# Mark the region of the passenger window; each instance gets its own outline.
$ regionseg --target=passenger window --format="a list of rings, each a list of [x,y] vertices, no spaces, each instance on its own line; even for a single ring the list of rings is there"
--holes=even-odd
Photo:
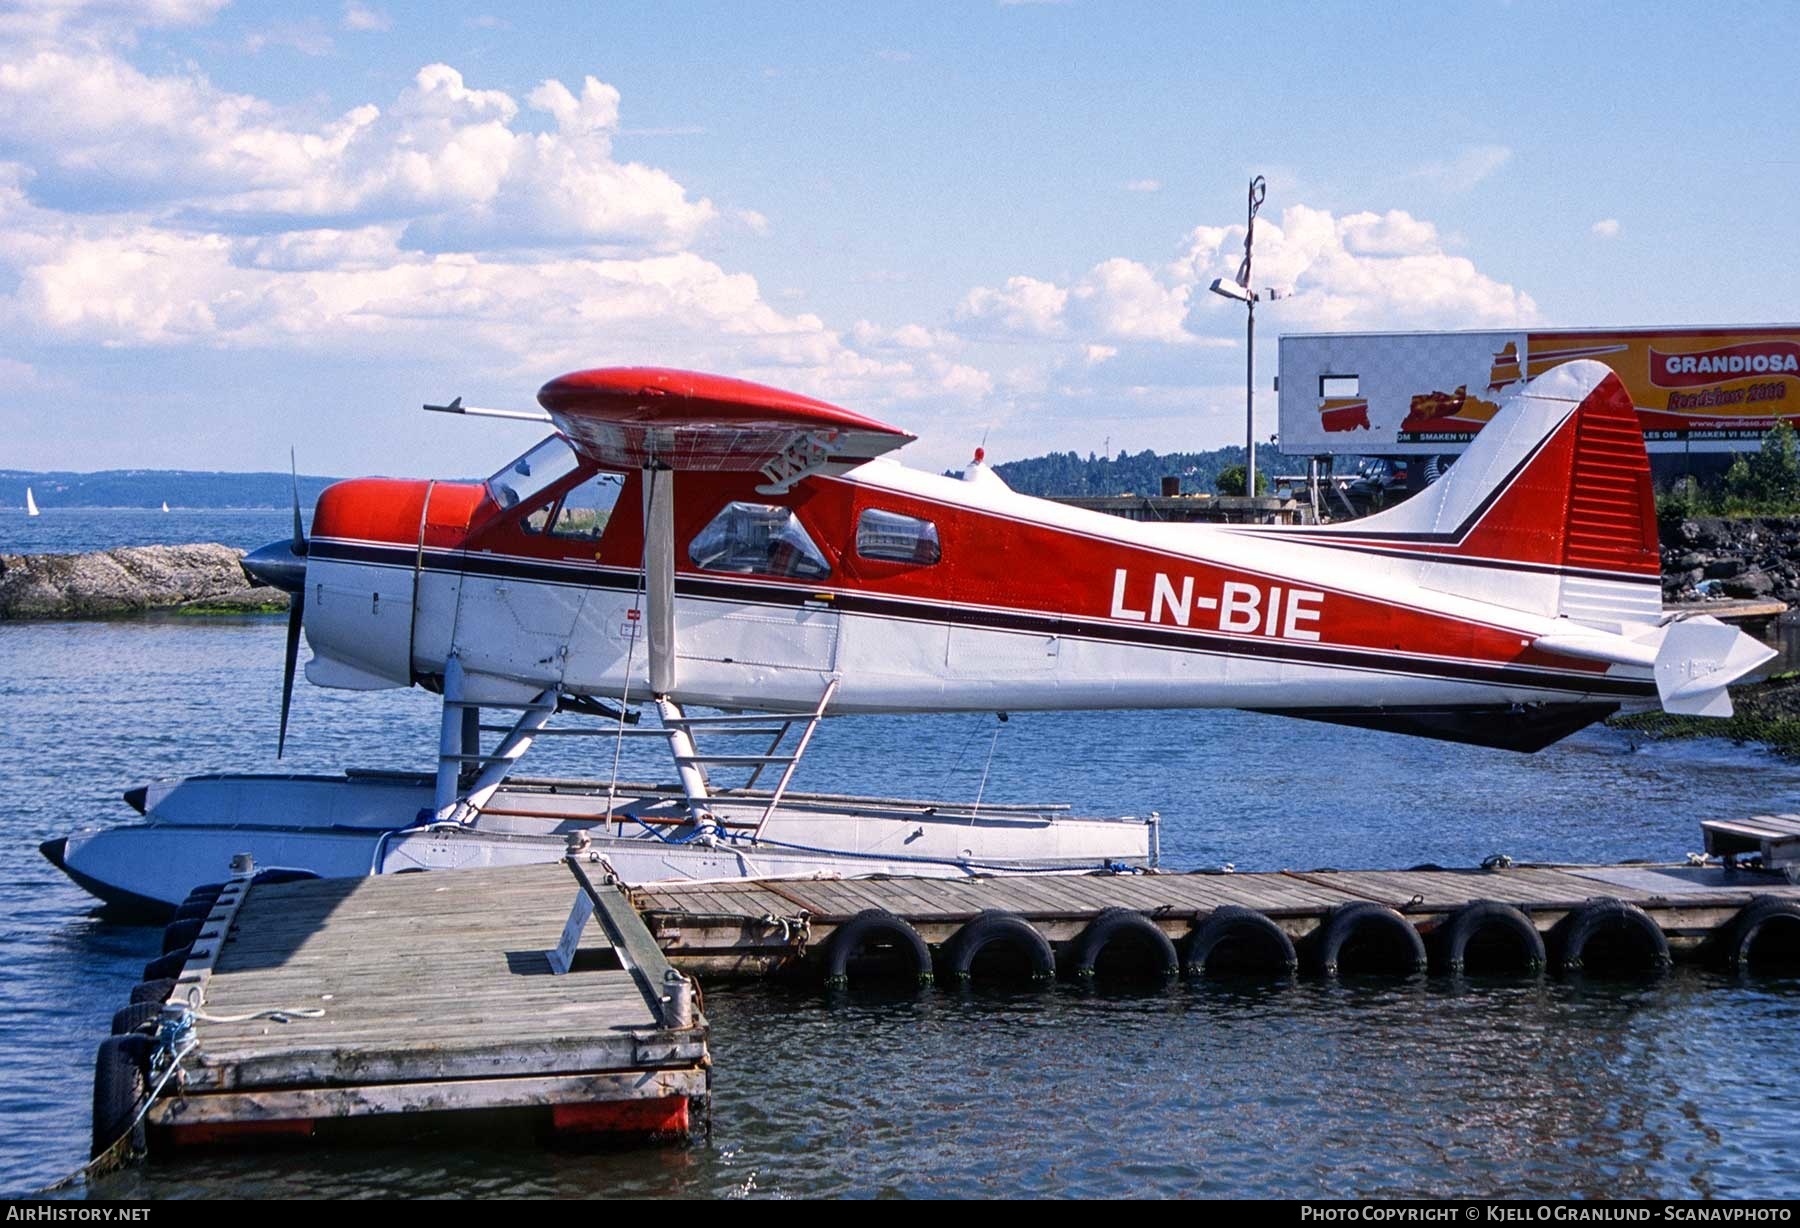
[[[603,472],[595,475],[565,494],[550,529],[551,534],[558,537],[594,541],[598,541],[604,532],[623,487],[623,475]]]
[[[936,564],[941,556],[938,532],[934,522],[896,513],[871,508],[863,511],[857,520],[856,549],[859,555],[870,559],[924,565]]]
[[[539,534],[543,532],[549,521],[550,515],[555,504],[552,500],[534,510],[521,520],[521,527],[530,533]]]
[[[724,508],[691,542],[688,553],[696,566],[705,570],[817,580],[830,576],[829,563],[791,511],[781,506],[735,501]]]

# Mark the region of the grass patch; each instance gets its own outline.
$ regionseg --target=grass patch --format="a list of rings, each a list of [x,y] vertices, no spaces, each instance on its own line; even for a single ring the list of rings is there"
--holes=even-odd
[[[1655,741],[1683,738],[1724,737],[1740,743],[1761,743],[1786,758],[1800,760],[1800,671],[1790,671],[1751,685],[1731,689],[1735,715],[1725,719],[1673,715],[1659,710],[1615,715],[1605,722],[1608,726]]]
[[[264,602],[252,604],[198,601],[181,605],[173,611],[177,616],[186,617],[230,616],[286,613],[288,606],[282,602]]]

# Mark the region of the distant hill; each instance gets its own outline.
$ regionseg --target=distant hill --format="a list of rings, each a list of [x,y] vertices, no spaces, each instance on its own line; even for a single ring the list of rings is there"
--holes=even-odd
[[[285,508],[292,503],[291,475],[284,472],[235,473],[157,470],[117,470],[88,473],[0,470],[0,507],[17,508],[24,506],[26,486],[30,486],[41,507],[84,507],[157,508],[165,501],[173,508],[196,509],[255,508]],[[299,475],[301,506],[312,508],[322,488],[339,479],[314,475]]]
[[[1240,446],[1229,446],[1210,451],[1161,454],[1147,450],[1134,455],[1122,451],[1115,457],[1101,457],[1091,453],[1084,459],[1073,451],[995,464],[994,469],[1015,491],[1036,496],[1092,496],[1125,494],[1154,495],[1160,493],[1162,477],[1172,475],[1181,477],[1183,493],[1216,493],[1214,481],[1221,469],[1245,463],[1245,450]],[[1274,450],[1259,448],[1259,463],[1266,454],[1273,461]]]
[[[283,472],[236,473],[170,470],[118,470],[91,472],[0,470],[0,507],[21,508],[28,484],[42,507],[156,508],[166,501],[173,509],[287,508],[291,500],[290,476]],[[1160,454],[1152,451],[1104,457],[1067,452],[1000,463],[994,468],[1015,490],[1032,495],[1071,495],[1158,494],[1164,475],[1180,475],[1185,493],[1213,493],[1215,476],[1226,467],[1243,463],[1244,448],[1233,446],[1204,452]],[[301,506],[311,509],[322,489],[338,478],[315,475],[299,475]]]

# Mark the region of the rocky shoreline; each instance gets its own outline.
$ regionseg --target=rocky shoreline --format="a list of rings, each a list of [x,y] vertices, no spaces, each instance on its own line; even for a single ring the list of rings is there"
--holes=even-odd
[[[1742,599],[1775,599],[1800,608],[1800,517],[1763,516],[1738,519],[1715,517],[1681,519],[1661,525],[1663,586],[1665,601],[1692,601],[1714,596]]]
[[[0,554],[0,621],[121,617],[158,610],[179,614],[248,614],[286,611],[288,597],[277,589],[249,584],[239,565],[243,552],[217,543],[191,545],[128,547],[78,554]]]

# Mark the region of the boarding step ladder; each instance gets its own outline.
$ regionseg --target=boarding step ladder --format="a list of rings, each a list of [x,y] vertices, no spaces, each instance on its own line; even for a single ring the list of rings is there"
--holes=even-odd
[[[712,809],[726,799],[714,794],[709,769],[749,769],[748,778],[735,788],[749,791],[769,768],[780,766],[782,772],[752,832],[751,841],[758,841],[785,794],[806,751],[839,686],[840,678],[834,674],[827,682],[820,699],[809,714],[740,713],[689,717],[676,702],[663,696],[657,700],[662,722],[680,777],[690,815],[698,828],[717,830],[717,821]],[[761,754],[702,751],[695,739],[702,737],[761,737],[769,739]],[[805,721],[793,749],[784,751],[782,746],[796,726]]]

